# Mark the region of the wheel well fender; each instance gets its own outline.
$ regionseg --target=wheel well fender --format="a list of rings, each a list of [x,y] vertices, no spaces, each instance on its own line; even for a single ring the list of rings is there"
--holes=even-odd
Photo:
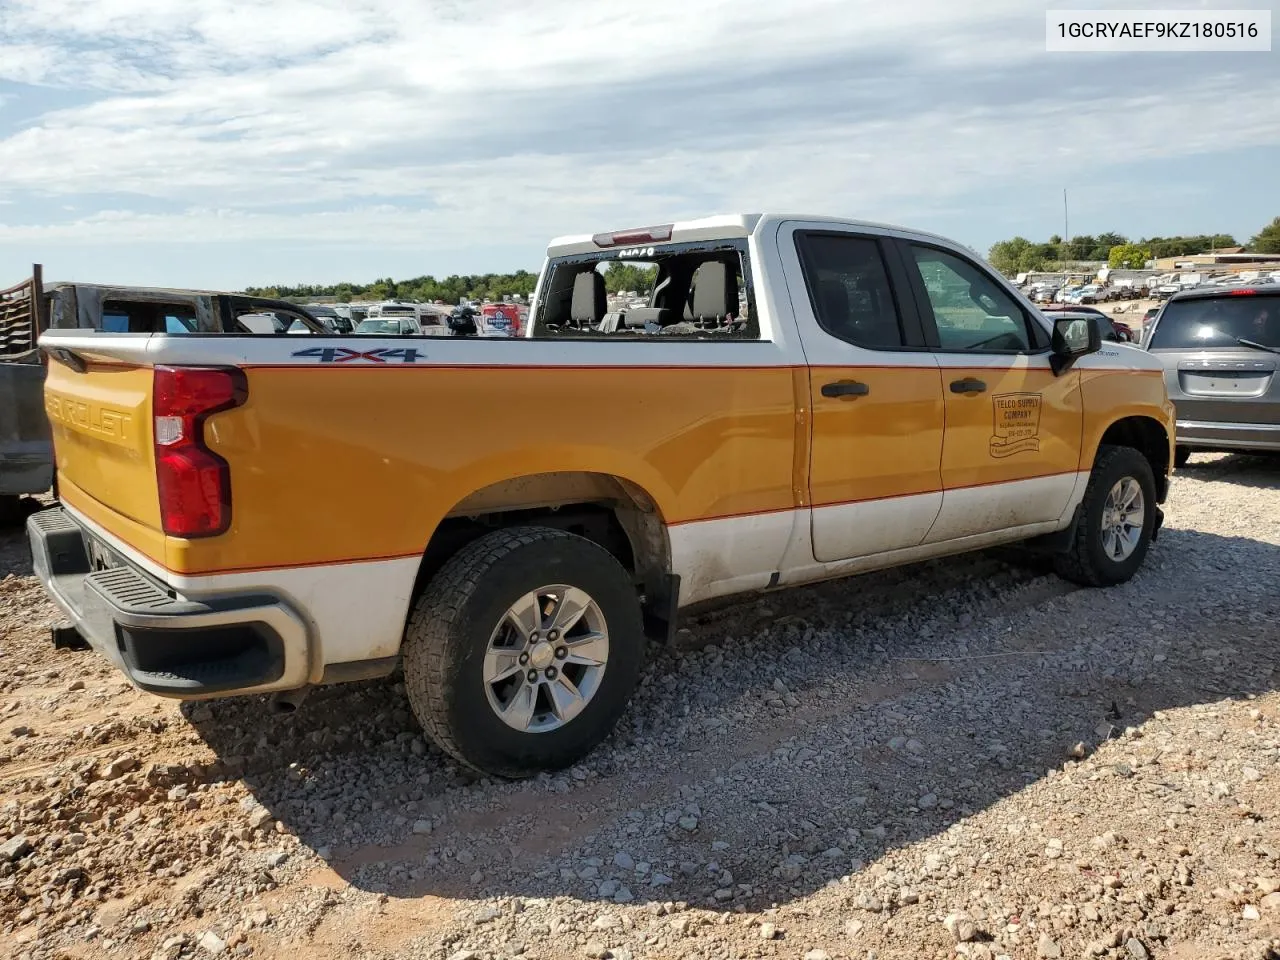
[[[630,573],[647,598],[663,595],[671,567],[671,548],[666,524],[655,498],[634,482],[611,474],[584,472],[537,473],[499,481],[471,493],[449,509],[427,543],[418,572],[415,592],[421,589],[452,556],[465,545],[495,529],[519,525],[549,526],[578,534],[606,548]]]
[[[1163,503],[1167,496],[1171,453],[1169,436],[1162,424],[1152,417],[1138,415],[1121,418],[1110,424],[1100,438],[1099,450],[1104,445],[1131,447],[1141,453],[1150,462],[1156,485],[1158,502]]]

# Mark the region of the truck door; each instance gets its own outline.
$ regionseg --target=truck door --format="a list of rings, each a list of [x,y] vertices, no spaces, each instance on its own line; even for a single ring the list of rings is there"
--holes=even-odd
[[[925,542],[933,543],[1059,519],[1070,504],[1078,479],[1083,424],[1079,372],[1073,367],[1058,377],[1050,367],[1049,332],[989,271],[956,250],[914,241],[901,243],[902,257],[910,273],[926,334],[941,367],[946,422],[941,468],[944,495],[941,511]]]
[[[939,364],[925,342],[904,266],[888,236],[792,222],[780,228],[780,248],[789,277],[788,290],[807,358],[812,425],[809,458],[809,489],[814,557],[819,562],[839,561],[918,545],[924,540],[940,510],[942,500],[940,470],[944,407]]]

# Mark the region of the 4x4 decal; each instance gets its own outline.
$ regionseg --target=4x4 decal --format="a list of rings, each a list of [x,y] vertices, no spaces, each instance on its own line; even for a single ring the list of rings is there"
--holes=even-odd
[[[365,351],[361,351],[343,347],[315,347],[293,352],[291,356],[298,358],[314,358],[321,363],[335,363],[360,362],[385,363],[396,360],[402,363],[415,363],[419,360],[426,360],[428,356],[415,348],[375,348]]]
[[[993,396],[993,435],[990,439],[989,449],[991,457],[1002,458],[1025,452],[1038,452],[1042,397],[1036,393],[1007,393]]]

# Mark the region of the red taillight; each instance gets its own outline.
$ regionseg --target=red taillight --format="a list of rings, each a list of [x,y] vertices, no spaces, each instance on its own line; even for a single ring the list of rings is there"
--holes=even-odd
[[[672,237],[673,224],[602,234],[593,235],[593,243],[599,247],[606,247],[668,241]]]
[[[1254,289],[1234,289],[1227,292],[1230,295],[1256,295],[1257,291]]]
[[[204,421],[213,414],[243,404],[247,396],[247,382],[238,368],[158,367],[154,369],[153,388],[154,442],[161,521],[164,532],[172,536],[190,538],[221,534],[229,528],[231,515],[230,473],[228,464],[204,445]]]

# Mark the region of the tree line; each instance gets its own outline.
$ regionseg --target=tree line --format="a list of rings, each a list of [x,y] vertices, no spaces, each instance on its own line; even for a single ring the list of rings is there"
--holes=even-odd
[[[397,300],[432,302],[439,300],[453,305],[464,299],[475,301],[487,299],[499,301],[508,296],[518,296],[527,299],[533,292],[538,276],[536,272],[519,270],[508,274],[454,275],[441,279],[429,275],[398,281],[390,277],[380,278],[369,284],[345,282],[329,285],[315,284],[248,287],[244,291],[247,295],[281,299],[302,300],[320,297],[334,297],[340,302],[367,300]],[[644,267],[633,264],[613,262],[605,274],[606,288],[612,295],[624,290],[645,293],[651,291],[656,275],[656,267]]]
[[[1118,233],[1105,233],[1097,236],[1082,235],[1066,240],[1056,234],[1040,244],[1019,236],[998,242],[989,249],[988,260],[995,268],[1008,275],[1036,271],[1052,271],[1068,263],[1083,261],[1106,261],[1111,268],[1141,269],[1148,260],[1204,253],[1216,249],[1240,246],[1233,236],[1224,234],[1145,238],[1134,241]],[[1258,253],[1280,253],[1280,217],[1276,217],[1245,245],[1245,251]]]

